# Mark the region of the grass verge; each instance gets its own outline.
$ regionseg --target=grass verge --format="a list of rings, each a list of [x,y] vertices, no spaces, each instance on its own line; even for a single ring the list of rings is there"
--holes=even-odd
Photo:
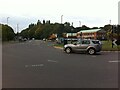
[[[120,51],[120,44],[119,46],[115,46],[115,44],[112,49],[112,41],[102,41],[102,51]],[[63,48],[64,45],[62,44],[55,44],[54,46],[58,47]]]

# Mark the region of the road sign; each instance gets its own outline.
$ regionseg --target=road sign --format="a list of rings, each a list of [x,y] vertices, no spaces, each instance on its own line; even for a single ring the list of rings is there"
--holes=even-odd
[[[120,40],[117,40],[115,43],[118,45],[120,45]]]
[[[120,40],[114,40],[113,43],[115,46],[120,45]]]

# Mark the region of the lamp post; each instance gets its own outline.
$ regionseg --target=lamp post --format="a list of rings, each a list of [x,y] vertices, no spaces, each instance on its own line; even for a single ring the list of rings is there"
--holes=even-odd
[[[19,33],[19,24],[17,24],[17,33]]]
[[[72,25],[71,34],[71,43],[72,43],[73,31],[73,23],[72,21]]]
[[[81,21],[79,21],[79,24],[81,28]]]
[[[61,15],[61,25],[63,21],[63,15]]]
[[[72,43],[73,31],[73,27],[71,30],[71,43]]]
[[[109,20],[109,24],[111,25],[111,20]]]
[[[7,26],[8,24],[8,19],[11,17],[7,17]]]

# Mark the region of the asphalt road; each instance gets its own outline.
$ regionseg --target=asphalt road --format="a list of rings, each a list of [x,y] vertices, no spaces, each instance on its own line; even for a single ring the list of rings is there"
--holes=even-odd
[[[26,41],[28,42],[12,44],[7,44],[3,45],[2,65],[3,74],[2,79],[2,87],[5,88],[117,88],[118,86],[118,62],[119,64],[118,57],[118,52],[102,52],[95,55],[89,55],[81,53],[77,54],[76,53],[72,54],[67,54],[61,50],[53,47],[53,43],[49,42],[39,41]]]

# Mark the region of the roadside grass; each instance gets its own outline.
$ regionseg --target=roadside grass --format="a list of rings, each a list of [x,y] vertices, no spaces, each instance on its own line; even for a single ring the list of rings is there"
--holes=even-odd
[[[102,51],[120,51],[120,44],[119,46],[115,46],[115,44],[112,49],[112,41],[102,41]],[[5,44],[10,44],[21,43],[18,41],[8,41],[6,42],[2,42],[3,46]],[[55,47],[58,47],[63,48],[64,45],[62,44],[54,44]]]
[[[102,41],[102,51],[120,51],[120,44],[119,46],[115,46],[115,44],[112,49],[112,41]],[[62,44],[55,44],[54,46],[58,47],[63,48],[64,45]]]
[[[120,51],[120,45],[118,46],[113,45],[113,49],[112,46],[112,41],[102,41],[103,46],[102,44],[102,50],[105,51]]]
[[[54,46],[58,47],[63,48],[64,45],[62,44],[54,44]]]

